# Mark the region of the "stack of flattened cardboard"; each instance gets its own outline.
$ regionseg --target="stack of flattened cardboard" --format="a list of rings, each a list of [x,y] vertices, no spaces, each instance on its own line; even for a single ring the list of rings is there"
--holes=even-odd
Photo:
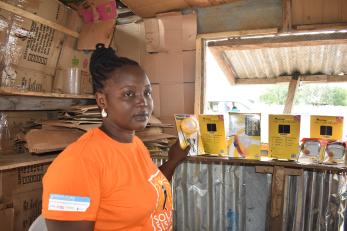
[[[144,130],[140,131],[136,131],[136,135],[142,140],[150,152],[164,152],[168,151],[169,147],[176,138],[176,136],[168,134],[163,133],[163,129],[166,128],[173,128],[173,124],[164,124],[158,119],[154,116],[152,115],[149,122]]]
[[[99,109],[97,105],[88,105],[86,106],[75,106],[60,113],[59,120],[49,120],[42,122],[42,129],[33,129],[28,132],[25,137],[29,151],[33,153],[43,153],[45,152],[62,150],[69,144],[77,140],[86,131],[90,129],[100,127],[102,120]],[[161,123],[156,117],[152,116],[147,126],[144,130],[136,132],[136,135],[143,141],[150,151],[167,151],[171,139],[177,138],[175,136],[166,134],[163,133],[163,128],[172,128],[173,125]]]
[[[83,135],[85,131],[95,127],[99,127],[102,122],[99,109],[95,104],[90,106],[79,106],[71,107],[69,110],[61,112],[60,119],[58,120],[53,120],[43,121],[41,129],[32,129],[25,135],[25,139],[29,152],[38,154],[47,152],[63,150],[66,146],[77,140],[79,137]]]

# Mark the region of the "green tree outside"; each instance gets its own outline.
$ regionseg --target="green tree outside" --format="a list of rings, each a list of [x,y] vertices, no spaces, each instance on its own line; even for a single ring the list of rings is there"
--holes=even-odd
[[[304,85],[298,88],[294,102],[296,104],[301,104],[322,105],[347,106],[347,90],[343,88],[339,87],[320,86]],[[286,86],[275,86],[268,89],[265,93],[260,96],[260,101],[267,104],[284,105],[287,97],[288,87]]]

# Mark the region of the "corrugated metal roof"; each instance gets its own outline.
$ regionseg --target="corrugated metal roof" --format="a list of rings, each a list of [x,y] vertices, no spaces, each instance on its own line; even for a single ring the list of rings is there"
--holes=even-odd
[[[228,60],[235,74],[235,78],[241,79],[250,78],[272,78],[285,75],[286,76],[291,75],[295,72],[310,75],[319,74],[336,75],[342,72],[347,74],[347,44],[335,44],[333,45],[304,46],[292,47],[266,48],[243,50],[224,50],[224,55]]]

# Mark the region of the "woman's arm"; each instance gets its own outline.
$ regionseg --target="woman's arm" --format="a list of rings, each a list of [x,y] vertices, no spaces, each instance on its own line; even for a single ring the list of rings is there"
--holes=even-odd
[[[181,148],[178,141],[173,145],[172,145],[168,153],[168,161],[167,161],[162,165],[159,168],[160,170],[166,178],[170,181],[171,181],[173,175],[176,167],[179,165],[181,161],[183,161],[186,157],[188,153],[190,148],[189,146],[185,149],[184,150],[182,149]]]
[[[82,231],[93,231],[95,222],[93,221],[67,221],[53,220],[45,219],[46,224],[47,228],[48,231],[62,231],[60,230],[69,231],[77,231],[75,230]]]

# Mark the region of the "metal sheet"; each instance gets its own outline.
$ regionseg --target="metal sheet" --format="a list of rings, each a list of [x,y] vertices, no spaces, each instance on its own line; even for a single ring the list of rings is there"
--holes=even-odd
[[[297,71],[302,74],[318,74],[337,75],[341,73],[347,73],[347,68],[346,64],[347,60],[347,45],[343,44],[338,45],[330,45],[308,46],[274,48],[267,48],[244,50],[229,50],[224,52],[235,73],[237,78],[241,79],[248,78],[270,78],[277,77],[281,75],[290,75]]]
[[[270,216],[271,190],[272,175],[256,173],[255,166],[230,165],[222,162],[216,163],[207,163],[190,161],[180,165],[176,170],[172,184],[174,200],[175,216],[175,230],[228,230],[255,231],[268,230],[268,220]],[[305,170],[303,176],[287,176],[285,182],[284,217],[283,230],[290,231],[319,230],[343,230],[346,207],[346,176],[325,171],[318,172]],[[159,159],[154,159],[158,166],[163,162]]]

